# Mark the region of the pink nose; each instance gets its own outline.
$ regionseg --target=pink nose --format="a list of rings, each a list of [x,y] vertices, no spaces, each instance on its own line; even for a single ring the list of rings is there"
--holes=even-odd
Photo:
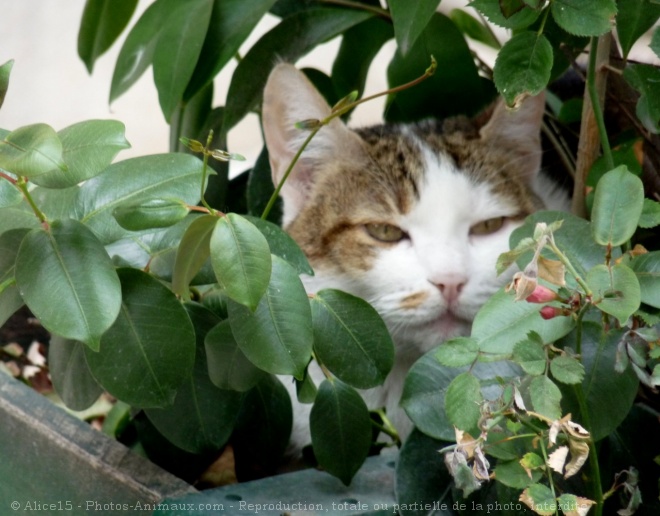
[[[450,303],[455,302],[459,297],[466,282],[463,278],[455,277],[448,277],[444,278],[438,278],[439,281],[431,281],[440,291],[445,300]]]

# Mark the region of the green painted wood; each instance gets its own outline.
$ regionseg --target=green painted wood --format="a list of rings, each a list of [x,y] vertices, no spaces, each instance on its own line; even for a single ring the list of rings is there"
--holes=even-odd
[[[64,514],[150,514],[159,501],[166,497],[172,497],[195,491],[192,487],[72,416],[23,384],[0,372],[0,514],[7,515],[14,513]]]
[[[350,486],[346,487],[336,478],[319,470],[304,470],[263,479],[166,499],[153,514],[163,516],[177,516],[206,515],[247,516],[257,514],[261,516],[278,516],[285,514],[292,516],[323,514],[328,516],[371,515],[397,514],[394,495],[394,470],[396,455],[386,454],[381,456],[369,458],[354,478]]]

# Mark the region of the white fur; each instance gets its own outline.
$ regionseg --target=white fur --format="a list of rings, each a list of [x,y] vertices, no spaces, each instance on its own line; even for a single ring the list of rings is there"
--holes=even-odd
[[[405,377],[412,364],[426,352],[449,338],[469,334],[472,320],[485,301],[510,279],[513,269],[497,278],[495,262],[499,254],[508,250],[510,233],[521,224],[509,220],[499,231],[489,235],[470,236],[470,227],[486,219],[516,216],[518,208],[494,195],[487,183],[474,183],[464,174],[456,170],[451,162],[435,155],[418,141],[423,150],[426,169],[426,182],[420,189],[420,200],[409,213],[392,222],[407,232],[410,238],[380,252],[373,266],[358,282],[318,269],[314,277],[305,277],[304,282],[308,291],[315,292],[324,288],[338,288],[363,298],[372,304],[384,319],[396,344],[395,366],[383,386],[362,393],[370,409],[385,407],[389,418],[404,438],[410,433],[412,424],[398,404],[402,393]],[[295,450],[310,441],[308,421],[310,405],[296,405],[292,441]],[[434,284],[456,281],[466,282],[460,294],[451,307]],[[539,193],[549,193],[554,208],[566,207],[566,196],[540,179]],[[422,292],[428,296],[415,308],[403,309],[400,302],[407,296]],[[314,362],[309,372],[317,385],[325,378]]]

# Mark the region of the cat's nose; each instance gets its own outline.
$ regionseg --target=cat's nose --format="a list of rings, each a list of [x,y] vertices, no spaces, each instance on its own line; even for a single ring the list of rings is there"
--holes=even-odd
[[[460,295],[467,281],[463,277],[455,276],[448,276],[441,278],[434,278],[434,280],[429,280],[432,284],[436,286],[445,300],[449,303],[456,301]]]

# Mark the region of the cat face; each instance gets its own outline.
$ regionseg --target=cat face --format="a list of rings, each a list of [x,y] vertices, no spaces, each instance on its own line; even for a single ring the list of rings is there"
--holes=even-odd
[[[532,188],[540,162],[539,132],[544,103],[542,98],[530,99],[517,113],[510,113],[498,105],[487,124],[480,128],[458,119],[442,124],[428,122],[406,125],[387,125],[352,131],[337,120],[322,128],[305,152],[282,189],[285,228],[305,251],[317,275],[303,280],[311,293],[324,288],[338,288],[366,299],[380,312],[392,333],[399,353],[416,356],[450,337],[469,333],[470,323],[480,306],[509,278],[495,276],[495,263],[499,254],[507,250],[509,237],[525,216],[544,205]],[[308,133],[293,127],[296,121],[329,116],[330,108],[303,75],[290,65],[280,64],[273,70],[264,94],[263,123],[275,183],[277,184]]]

